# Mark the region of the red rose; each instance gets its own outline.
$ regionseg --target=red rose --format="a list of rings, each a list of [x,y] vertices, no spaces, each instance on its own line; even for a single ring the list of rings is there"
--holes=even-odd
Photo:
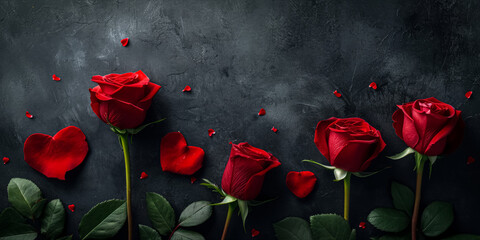
[[[386,145],[383,140],[379,131],[368,124],[365,120],[358,118],[347,118],[343,119],[331,118],[330,119],[319,122],[316,128],[314,142],[319,150],[328,160],[332,166],[351,172],[361,172],[367,169],[374,158],[383,150]]]
[[[442,102],[432,97],[432,98],[418,100],[398,106],[399,107],[393,115],[393,126],[398,136],[410,147],[422,154],[430,156],[435,156],[451,152],[459,145],[463,137],[464,129],[464,123],[461,117],[461,111],[455,110],[452,106]]]
[[[228,194],[242,200],[252,200],[256,198],[260,192],[264,180],[264,176],[267,172],[282,164],[273,155],[263,150],[251,146],[247,143],[241,143],[237,145],[232,143],[232,145],[230,157],[224,172],[222,180],[222,189]]]
[[[105,122],[121,129],[130,129],[138,127],[144,121],[147,111],[151,104],[152,99],[161,87],[158,85],[150,82],[149,78],[140,70],[134,73],[114,74],[110,74],[103,76],[93,76],[92,81],[100,85],[88,90],[90,90],[91,107],[98,117]]]

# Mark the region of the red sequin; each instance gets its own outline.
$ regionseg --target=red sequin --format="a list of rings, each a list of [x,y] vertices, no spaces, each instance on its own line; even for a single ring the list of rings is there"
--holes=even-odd
[[[465,95],[466,98],[469,99],[470,99],[473,92],[472,91],[468,91]]]
[[[277,129],[274,127],[273,126],[271,130],[276,133],[278,130],[279,129]]]
[[[148,177],[148,176],[149,175],[144,172],[142,172],[140,178],[140,179],[144,179]]]
[[[369,87],[375,90],[377,89],[377,84],[375,82],[371,82],[373,83],[370,83]]]
[[[57,76],[54,74],[53,73],[52,79],[55,81],[60,81],[61,79],[61,78]]]
[[[129,39],[130,38],[126,38],[121,40],[121,44],[125,47],[128,45]]]
[[[475,162],[475,158],[474,158],[471,156],[470,155],[467,159],[467,163],[468,165],[474,163]]]
[[[359,224],[359,228],[364,229],[366,228],[366,223],[364,222],[360,222]]]
[[[266,110],[263,108],[261,108],[258,114],[260,116],[262,116],[266,114]]]
[[[69,206],[68,204],[68,209],[72,212],[76,211],[75,210],[75,205],[74,204],[70,204]]]
[[[191,91],[191,87],[188,85],[181,91],[186,92],[190,92]]]
[[[252,228],[251,232],[251,236],[254,237],[258,236],[260,233],[259,231],[253,228]]]
[[[34,116],[27,111],[26,113],[26,117],[30,118],[31,120]]]
[[[343,94],[341,94],[336,90],[333,92],[336,97],[340,98],[342,95]]]
[[[192,185],[197,179],[197,178],[192,176],[190,179]]]
[[[211,137],[215,134],[217,133],[212,129],[208,129],[208,135]]]
[[[3,160],[3,164],[7,164],[10,160],[8,157],[4,157]]]

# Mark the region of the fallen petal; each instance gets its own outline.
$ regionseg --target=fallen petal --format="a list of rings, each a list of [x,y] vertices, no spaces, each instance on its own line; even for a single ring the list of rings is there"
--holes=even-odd
[[[61,79],[61,78],[57,76],[54,74],[53,73],[52,79],[55,81],[60,81]]]
[[[128,45],[129,39],[130,38],[126,38],[121,40],[121,44],[125,47]]]
[[[191,91],[191,87],[188,85],[181,91],[186,92],[190,92]]]
[[[465,95],[466,98],[469,99],[471,98],[473,92],[472,91],[468,91]]]
[[[377,89],[377,84],[375,82],[371,82],[373,83],[370,83],[369,87],[375,90]]]
[[[364,229],[366,228],[366,223],[364,222],[360,222],[359,224],[359,228]]]
[[[34,116],[27,111],[26,113],[26,117],[30,118],[31,120]]]
[[[72,212],[76,211],[75,210],[75,205],[74,204],[70,204],[69,206],[68,204],[68,209]]]
[[[140,178],[140,179],[144,179],[148,177],[148,175],[144,172],[142,172]]]
[[[10,160],[8,157],[4,157],[3,159],[3,163],[4,165],[7,164]]]
[[[262,116],[266,114],[266,110],[263,108],[261,108],[258,114],[260,116]]]
[[[213,129],[208,129],[208,135],[211,137],[216,133]]]
[[[192,185],[197,179],[197,178],[192,176],[190,180],[191,182]]]
[[[273,126],[271,130],[276,133],[278,130],[279,129],[277,129],[274,127]]]
[[[342,95],[336,90],[333,92],[336,97],[340,98]]]
[[[258,236],[260,233],[259,231],[253,228],[252,228],[251,232],[251,236],[254,237]]]
[[[474,163],[475,161],[475,159],[471,156],[470,155],[467,159],[467,163],[468,165]]]

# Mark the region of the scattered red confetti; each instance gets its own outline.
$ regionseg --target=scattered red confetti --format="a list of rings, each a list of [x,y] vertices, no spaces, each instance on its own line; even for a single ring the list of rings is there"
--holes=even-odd
[[[208,135],[211,137],[215,134],[217,133],[212,129],[208,129]]]
[[[360,222],[359,224],[359,228],[364,229],[366,228],[366,223],[364,222]]]
[[[186,92],[190,92],[191,91],[191,87],[188,85],[181,91]]]
[[[4,165],[7,164],[10,160],[8,157],[4,157],[3,159],[3,163]]]
[[[232,144],[232,141],[230,141],[229,144]]]
[[[125,47],[128,45],[129,39],[130,38],[126,38],[121,40],[121,44]]]
[[[377,89],[377,84],[375,82],[371,82],[373,83],[370,83],[369,87],[375,90]]]
[[[192,176],[190,180],[191,182],[192,185],[197,179],[197,178]]]
[[[273,126],[271,130],[276,133],[278,130],[279,129],[277,129],[274,127]]]
[[[258,114],[260,116],[262,116],[266,114],[266,110],[263,108],[261,108]]]
[[[336,97],[340,98],[342,95],[336,90],[333,92]]]
[[[27,111],[26,113],[26,117],[30,118],[31,120],[34,116]]]
[[[53,73],[52,79],[55,81],[60,81],[61,79],[61,78],[57,76],[54,74]]]
[[[471,156],[470,155],[467,159],[467,163],[468,165],[474,163],[475,162],[475,158],[474,158]]]
[[[74,204],[70,204],[69,206],[68,204],[68,209],[72,211],[70,212],[74,212],[75,210],[75,205]]]
[[[473,92],[472,91],[468,91],[465,95],[466,98],[469,99],[470,99]]]
[[[140,179],[144,179],[148,177],[148,175],[144,172],[142,172],[140,178]]]
[[[255,237],[259,235],[261,233],[259,231],[253,228],[252,227],[251,233],[252,237]]]

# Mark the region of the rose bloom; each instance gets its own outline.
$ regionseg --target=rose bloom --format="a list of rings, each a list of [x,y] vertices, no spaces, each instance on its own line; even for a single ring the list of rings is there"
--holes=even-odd
[[[460,145],[464,132],[464,123],[461,117],[461,111],[457,110],[450,105],[442,102],[432,97],[432,98],[423,99],[397,106],[398,108],[393,115],[393,126],[397,135],[410,147],[422,154],[430,156],[435,156],[451,152]]]
[[[318,122],[316,129],[314,141],[317,147],[322,154],[330,163],[334,167],[351,172],[361,172],[367,169],[373,159],[377,157],[380,152],[384,149],[386,145],[383,140],[379,131],[368,124],[365,120],[358,118],[347,118],[343,119],[333,118]]]
[[[265,174],[272,169],[282,164],[271,154],[261,149],[250,146],[248,143],[241,143],[239,144],[232,144],[231,152],[229,160],[223,174],[222,181],[222,189],[228,194],[236,198],[243,200],[252,200],[256,198],[260,192],[263,184]]]
[[[120,129],[130,129],[138,127],[145,119],[147,110],[151,107],[152,99],[161,87],[158,85],[150,82],[149,78],[140,70],[134,73],[114,74],[110,74],[103,76],[93,76],[91,80],[99,85],[90,90],[91,106],[97,116],[106,123],[110,124]]]

